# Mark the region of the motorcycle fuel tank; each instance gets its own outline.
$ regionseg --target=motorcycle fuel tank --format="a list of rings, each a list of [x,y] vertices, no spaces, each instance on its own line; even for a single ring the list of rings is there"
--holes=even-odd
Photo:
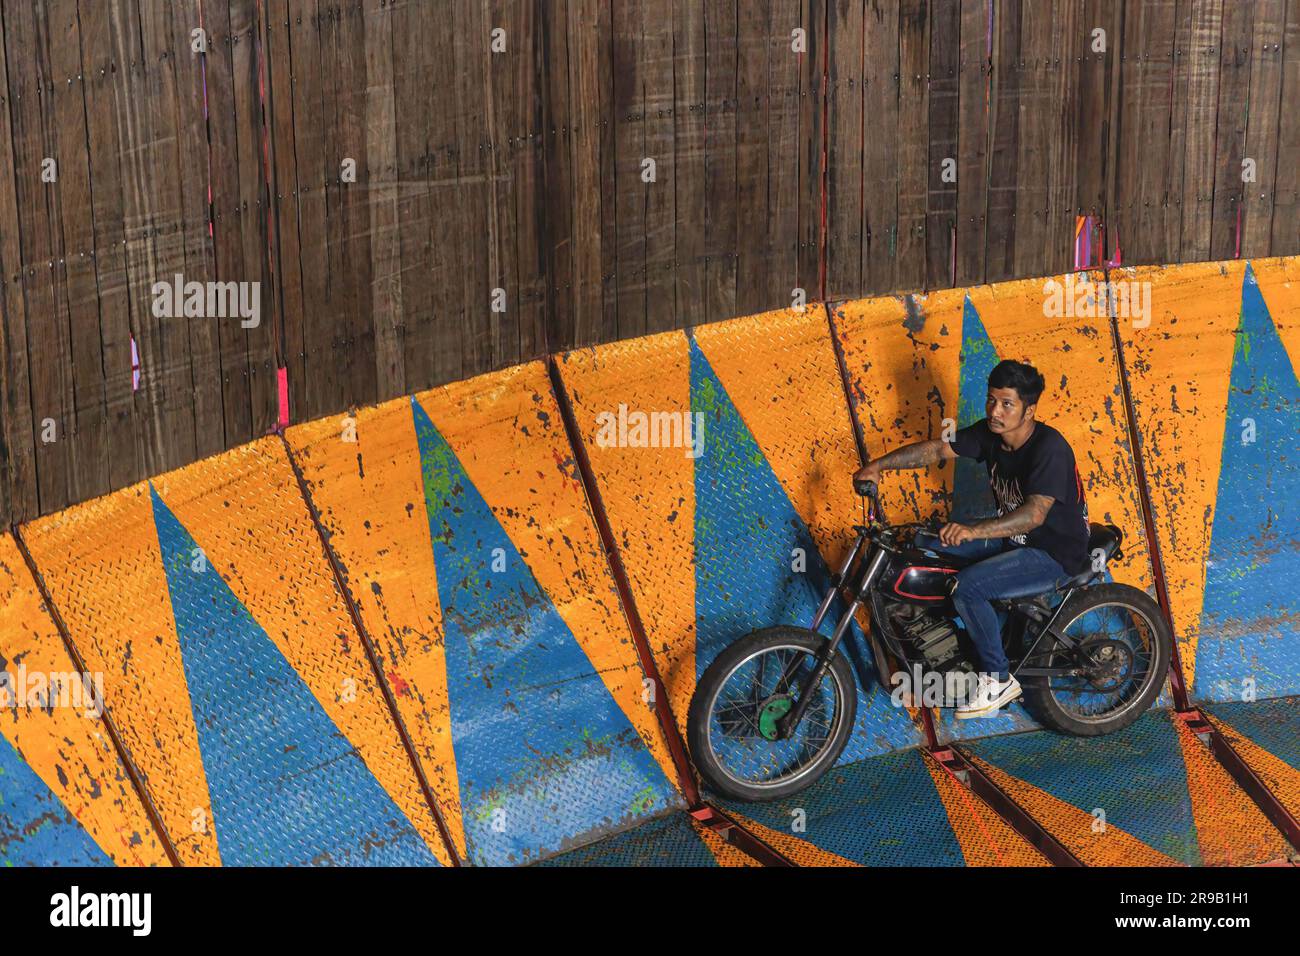
[[[882,589],[889,597],[910,603],[933,606],[948,599],[958,568],[938,562],[921,551],[910,549],[892,559],[881,583]]]

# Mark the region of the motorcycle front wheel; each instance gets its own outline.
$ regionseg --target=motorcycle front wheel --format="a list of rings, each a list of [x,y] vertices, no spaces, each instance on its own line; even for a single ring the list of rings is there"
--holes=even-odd
[[[856,711],[856,686],[848,660],[837,651],[812,694],[801,722],[786,736],[780,732],[779,721],[790,709],[806,678],[816,666],[816,655],[828,638],[805,629],[783,626],[754,631],[726,648],[701,676],[688,713],[688,739],[692,755],[706,785],[719,795],[743,801],[769,801],[789,796],[813,784],[835,763],[850,738]]]

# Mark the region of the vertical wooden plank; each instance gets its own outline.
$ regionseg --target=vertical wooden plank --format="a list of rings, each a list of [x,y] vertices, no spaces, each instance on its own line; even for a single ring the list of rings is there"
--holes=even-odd
[[[1219,85],[1214,138],[1214,173],[1210,252],[1211,259],[1229,259],[1239,255],[1241,221],[1244,190],[1242,162],[1245,156],[1247,122],[1254,105],[1250,100],[1253,21],[1258,4],[1227,3],[1224,7],[1219,48]]]
[[[891,291],[900,287],[898,267],[898,193],[900,181],[900,159],[898,131],[901,83],[899,56],[900,0],[869,0],[864,19],[864,98],[863,137],[866,150],[863,174],[863,234],[862,293],[867,294]]]
[[[930,289],[951,287],[955,280],[954,250],[959,182],[954,180],[958,165],[959,65],[961,44],[961,17],[960,0],[932,0],[930,10],[928,120],[927,202],[926,207],[926,269],[925,288]],[[944,180],[944,163],[951,159],[953,175]]]
[[[261,95],[265,82],[263,72],[262,33],[258,18],[258,0],[230,0],[233,68],[238,149],[240,221],[245,271],[238,280],[256,284],[253,293],[257,301],[257,324],[246,328],[251,415],[251,440],[275,428],[278,410],[277,369],[280,363],[277,328],[270,303],[269,208],[267,189],[266,138]]]
[[[175,77],[175,112],[172,121],[176,128],[180,195],[179,211],[185,276],[192,281],[207,283],[215,278],[215,252],[210,222],[209,189],[209,152],[206,107],[206,54],[194,50],[194,30],[200,27],[202,16],[199,0],[179,0],[171,6],[171,56]],[[220,359],[220,331],[215,320],[188,321],[193,417],[194,450],[197,458],[209,457],[225,448],[223,396]]]
[[[645,155],[656,162],[656,181],[646,185],[645,209],[646,333],[652,333],[676,328],[685,323],[677,310],[675,299],[675,236],[677,219],[675,189],[678,175],[674,134],[674,104],[673,5],[671,0],[654,0],[643,8],[644,21],[642,26],[644,98],[643,102]],[[761,2],[751,5],[752,12],[760,13]],[[757,158],[750,159],[757,176]],[[752,139],[756,151],[762,140]]]
[[[433,347],[435,260],[430,183],[435,162],[447,163],[448,125],[445,110],[434,110],[434,45],[451,31],[431,31],[434,10],[426,3],[402,2],[393,7],[391,28],[396,184],[398,282],[401,296],[397,343],[401,350],[401,365],[407,382],[422,387],[435,379],[436,352]],[[437,91],[444,100],[450,100],[453,92],[444,86]],[[381,391],[392,392],[392,386],[380,381]],[[450,61],[450,48],[440,52]],[[439,143],[445,148],[440,156],[436,151]]]
[[[120,254],[125,273],[129,320],[124,341],[120,343],[130,383],[133,344],[139,384],[129,394],[134,407],[136,454],[143,474],[156,474],[165,467],[167,442],[163,395],[164,384],[160,322],[153,314],[153,284],[157,279],[151,232],[154,224],[151,165],[153,160],[147,133],[150,121],[136,0],[111,0],[106,13],[109,83],[104,93],[112,96],[111,119],[118,132],[114,161],[120,174],[121,196]],[[99,251],[110,259],[110,274],[116,265],[111,248]]]
[[[1073,266],[1074,229],[1078,212],[1079,168],[1081,163],[1098,170],[1097,183],[1103,183],[1106,148],[1104,133],[1106,106],[1104,87],[1108,54],[1102,56],[1098,87],[1088,108],[1093,115],[1085,117],[1080,74],[1089,45],[1092,24],[1084,20],[1086,0],[1054,0],[1054,29],[1047,49],[1051,83],[1048,110],[1046,201],[1041,270],[1026,275],[1057,275]],[[1081,141],[1083,125],[1088,128],[1093,138],[1087,143]]]
[[[1008,0],[993,6],[993,63],[992,67],[990,164],[986,240],[986,281],[994,282],[1010,277],[1015,272],[1014,251],[1017,237],[1016,204],[1020,130],[1020,89],[1022,72],[1019,67],[1021,52],[1021,0]]]
[[[631,0],[612,6],[613,107],[615,198],[614,238],[616,243],[617,333],[619,338],[634,337],[645,333],[646,296],[645,291],[645,234],[646,184],[642,178],[642,162],[646,155],[644,135],[644,80],[642,73],[644,10],[647,0]]]
[[[807,31],[808,53],[802,60],[799,129],[800,183],[798,286],[809,291],[809,298],[823,297],[825,288],[825,218],[827,213],[825,191],[827,116],[824,101],[825,76],[829,68],[826,26],[829,15],[828,0],[805,0],[803,7],[803,22]],[[710,39],[707,54],[711,59],[714,45]]]
[[[736,251],[738,238],[737,178],[736,174],[738,47],[736,0],[705,0],[706,62],[706,184],[704,218],[706,265],[706,310],[703,321],[711,321],[736,316]],[[628,335],[620,317],[619,336]]]
[[[324,106],[322,48],[327,16],[315,0],[306,0],[294,7],[289,32],[293,66],[292,94],[294,150],[297,190],[298,245],[303,297],[303,342],[302,371],[305,405],[294,416],[303,420],[320,417],[339,405],[340,377],[334,367],[336,333],[331,329],[328,297],[335,280],[328,267],[327,211],[330,198],[329,178],[338,172],[325,154],[324,132],[333,115],[327,119]]]
[[[50,69],[56,92],[53,98],[54,155],[58,163],[57,199],[59,242],[59,261],[54,272],[65,287],[73,393],[70,445],[69,501],[79,501],[107,492],[109,455],[98,298],[93,260],[94,234],[87,148],[88,138],[84,97],[84,76],[80,60],[80,35],[76,0],[52,0],[45,9],[51,38]]]
[[[899,64],[900,80],[898,118],[898,204],[897,283],[900,290],[920,289],[924,286],[926,267],[926,211],[928,187],[928,71],[930,21],[928,0],[901,0],[899,24]]]
[[[516,307],[507,324],[517,332],[517,361],[544,356],[547,351],[546,333],[547,283],[543,250],[546,198],[543,187],[545,136],[549,134],[549,127],[543,130],[543,104],[547,79],[543,74],[545,37],[537,16],[541,5],[534,0],[511,0],[509,8],[515,54],[510,61],[511,143],[509,138],[510,195],[513,205],[513,257],[518,289]]]
[[[705,19],[703,6],[694,0],[673,0],[674,59],[674,224],[676,265],[674,294],[676,315],[680,325],[688,327],[704,319],[706,312],[704,278],[705,246],[700,214],[705,205],[706,159],[705,74]]]
[[[177,129],[174,40],[170,7],[144,3],[139,6],[138,25],[142,43],[143,89],[148,109],[147,125],[137,132],[143,136],[149,181],[152,253],[148,281],[174,284],[177,274],[190,281],[186,268]],[[195,460],[196,454],[194,384],[191,365],[190,328],[232,319],[183,317],[177,302],[172,316],[157,317],[157,365],[148,372],[161,380],[162,469],[171,469]]]
[[[1118,0],[1084,0],[1074,41],[1066,52],[1077,64],[1077,105],[1076,120],[1075,187],[1072,206],[1068,211],[1063,224],[1069,235],[1073,236],[1074,218],[1079,215],[1092,216],[1104,221],[1107,182],[1113,135],[1109,121],[1112,99],[1110,84],[1113,63],[1119,55],[1123,26],[1119,16],[1122,4]],[[1097,29],[1103,31],[1105,51],[1095,50]],[[1092,260],[1099,263],[1102,250],[1095,249]],[[1068,266],[1073,267],[1075,258],[1070,252]]]
[[[0,462],[0,520],[17,523],[39,515],[34,441],[39,441],[32,412],[28,353],[27,310],[20,230],[20,194],[16,184],[18,147],[12,137],[17,106],[14,94],[19,85],[10,76],[8,30],[0,20],[0,92],[4,93],[0,107],[0,234],[0,304],[4,309],[0,328],[0,370],[4,373],[0,390],[0,411],[3,415]]]
[[[1052,63],[1055,33],[1057,29],[1055,2],[1027,3],[1021,6],[1021,47],[1019,55],[1020,87],[1019,105],[1020,115],[1015,187],[1015,237],[1011,276],[1035,276],[1047,274],[1049,227],[1050,178],[1052,141],[1059,119],[1055,80],[1058,70]]]
[[[1170,162],[1172,113],[1170,93],[1175,60],[1175,13],[1178,0],[1153,0],[1149,3],[1125,5],[1120,73],[1116,97],[1118,101],[1113,191],[1109,201],[1110,219],[1107,223],[1107,258],[1114,259],[1117,250],[1124,263],[1171,261],[1165,244],[1179,230],[1181,178],[1175,178]]]
[[[772,0],[769,39],[769,76],[768,171],[769,175],[768,216],[771,244],[770,266],[767,271],[767,300],[771,308],[791,303],[793,288],[803,288],[806,302],[814,300],[819,290],[801,284],[798,265],[799,215],[801,194],[799,133],[801,107],[806,102],[800,97],[802,76],[809,67],[809,38],[814,26],[805,21],[801,0]],[[861,257],[861,217],[849,225],[858,236],[855,248]],[[795,29],[803,30],[804,52],[796,51],[793,45]],[[685,238],[679,229],[679,251]],[[860,260],[851,270],[860,274]],[[701,200],[695,199],[695,209]]]
[[[557,350],[609,339],[616,333],[604,325],[603,260],[606,239],[602,218],[607,213],[612,223],[613,209],[605,209],[603,181],[605,164],[611,158],[601,145],[609,133],[609,112],[602,107],[612,94],[612,77],[608,63],[610,37],[607,24],[599,18],[609,7],[600,0],[568,0],[566,25],[572,134],[569,141],[572,176],[571,213],[572,247],[572,327],[551,344]],[[679,103],[677,119],[681,121],[681,108]]]
[[[1181,56],[1175,86],[1183,108],[1183,165],[1181,241],[1179,261],[1198,261],[1210,258],[1215,164],[1215,128],[1217,122],[1223,5],[1221,0],[1190,0],[1187,42],[1178,44],[1185,55]]]
[[[563,348],[572,340],[574,331],[574,257],[576,245],[573,227],[574,176],[573,167],[573,125],[569,30],[569,9],[577,0],[560,0],[540,6],[538,19],[541,65],[539,72],[542,87],[540,124],[541,154],[540,198],[543,228],[540,237],[543,262],[545,342],[552,351]]]
[[[498,283],[488,255],[489,205],[490,187],[486,181],[493,166],[487,145],[490,138],[488,82],[490,32],[494,25],[479,0],[456,0],[454,55],[457,94],[455,108],[458,164],[455,177],[442,182],[435,197],[435,209],[446,191],[453,191],[459,204],[463,258],[462,300],[465,312],[459,325],[441,328],[438,347],[462,350],[462,377],[470,377],[491,368],[496,353],[492,349],[494,322],[490,309],[492,290]]]
[[[242,234],[246,218],[241,199],[237,122],[231,10],[226,2],[203,3],[204,25],[208,36],[209,52],[206,59],[207,99],[209,118],[211,187],[214,242],[214,282],[244,281],[250,277]],[[226,445],[230,448],[253,438],[253,415],[250,382],[249,338],[238,320],[211,319],[218,329]]]
[[[735,257],[736,273],[735,315],[756,314],[776,306],[765,296],[771,243],[768,203],[769,180],[767,143],[769,116],[767,42],[770,0],[751,0],[737,4],[736,41],[736,207],[737,227]],[[656,289],[652,286],[649,297],[653,301]]]
[[[985,273],[985,239],[987,207],[988,202],[991,74],[990,28],[991,6],[986,0],[960,0],[960,56],[958,82],[959,120],[957,149],[958,163],[956,224],[956,284],[975,285],[983,282]]]
[[[398,169],[396,148],[393,21],[397,13],[388,0],[366,0],[364,11],[365,78],[365,134],[368,164],[368,226],[371,238],[371,264],[370,305],[375,335],[376,383],[375,400],[381,400],[406,394],[405,357],[399,332],[404,307],[403,298],[398,200],[402,182]],[[409,228],[418,229],[418,223],[409,223]]]
[[[1300,153],[1300,112],[1290,105],[1300,101],[1300,0],[1288,0],[1282,46],[1283,54],[1281,103],[1287,105],[1279,112],[1278,159],[1286,158],[1285,162],[1279,162],[1273,203],[1270,254],[1276,256],[1300,253],[1300,163],[1293,161]]]
[[[826,44],[829,63],[827,122],[828,126],[826,296],[831,300],[856,296],[862,288],[864,200],[863,177],[864,153],[878,147],[877,138],[865,139],[865,85],[876,64],[864,69],[864,6],[861,0],[833,0],[827,5],[828,17]]]
[[[281,357],[286,367],[290,421],[302,420],[308,413],[303,279],[301,263],[299,223],[299,193],[294,126],[293,18],[301,24],[302,8],[291,8],[288,0],[266,0],[264,30],[267,70],[266,106],[272,182],[269,191],[271,198],[270,221],[273,226],[275,281],[269,302],[281,336]]]
[[[520,285],[521,270],[516,258],[516,242],[513,162],[516,150],[514,136],[517,129],[517,103],[514,95],[516,71],[524,69],[519,63],[529,54],[529,37],[519,29],[516,1],[512,0],[489,0],[485,5],[488,14],[487,31],[504,30],[505,50],[488,54],[484,107],[485,137],[488,143],[487,161],[490,174],[486,197],[488,205],[486,216],[489,289],[504,291],[505,312],[490,311],[491,345],[491,368],[514,364],[520,357],[519,325],[524,313]]]
[[[340,361],[350,374],[346,403],[352,407],[374,403],[377,394],[376,329],[371,292],[373,262],[370,205],[374,190],[374,177],[383,175],[370,156],[366,128],[367,90],[365,47],[366,19],[360,3],[341,6],[334,38],[337,72],[333,89],[338,126],[336,142],[339,162],[349,159],[356,162],[356,182],[340,182],[338,242],[334,249],[342,281],[340,325],[348,331]]]
[[[50,37],[42,5],[22,1],[5,9],[5,35],[14,148],[13,174],[17,193],[21,260],[26,267],[21,279],[28,322],[28,354],[39,510],[44,513],[60,509],[70,502],[72,403],[72,378],[68,322],[62,282],[56,282],[55,267],[59,255],[56,183],[42,182],[43,161],[56,158],[56,144],[52,129],[56,85],[49,59]]]
[[[1280,161],[1295,166],[1300,164],[1300,155],[1278,153],[1283,72],[1283,45],[1287,0],[1263,0],[1255,5],[1250,57],[1249,109],[1243,155],[1254,160],[1255,181],[1242,184],[1242,220],[1240,253],[1242,257],[1268,256],[1271,247],[1272,219]]]
[[[353,302],[349,298],[356,273],[348,271],[349,239],[347,233],[346,190],[359,186],[362,172],[360,149],[345,140],[342,99],[347,95],[346,80],[343,76],[346,40],[345,8],[325,0],[317,6],[319,57],[320,108],[316,121],[320,126],[323,182],[323,235],[322,266],[315,283],[320,285],[321,314],[317,327],[319,363],[314,363],[312,375],[330,380],[318,383],[323,398],[318,415],[351,407],[356,381],[354,344],[359,326]],[[355,163],[356,182],[343,182],[345,158]]]
[[[484,262],[480,251],[486,237],[469,232],[481,219],[481,207],[476,216],[461,212],[466,194],[481,194],[482,184],[460,176],[457,165],[460,160],[457,109],[477,111],[476,104],[458,99],[457,42],[468,33],[461,27],[448,31],[442,22],[450,11],[441,12],[423,3],[412,3],[418,14],[420,47],[402,49],[409,68],[424,86],[423,95],[406,93],[406,102],[415,104],[407,119],[398,121],[401,136],[408,126],[425,125],[428,146],[420,185],[416,192],[416,215],[428,216],[428,230],[418,230],[428,244],[424,252],[403,233],[403,289],[418,275],[431,286],[428,321],[419,323],[419,334],[413,341],[408,331],[406,352],[409,388],[431,386],[461,378],[465,349],[475,350],[475,327],[469,319],[471,305],[479,306],[473,321],[477,322],[486,304],[486,294],[477,286],[473,302],[467,301],[467,279]],[[423,307],[423,286],[416,282],[417,302]],[[470,366],[464,369],[464,378],[472,374]],[[485,37],[476,37],[476,43],[486,43]]]

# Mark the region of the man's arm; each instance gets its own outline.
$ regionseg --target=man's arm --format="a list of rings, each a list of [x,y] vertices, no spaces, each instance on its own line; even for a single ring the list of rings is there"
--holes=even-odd
[[[856,473],[855,478],[877,480],[882,471],[918,468],[935,463],[943,459],[952,459],[957,457],[950,444],[940,439],[932,439],[905,445],[869,462]]]
[[[980,521],[968,526],[952,522],[940,529],[939,537],[944,544],[952,545],[960,544],[967,540],[1003,538],[1026,533],[1043,524],[1054,501],[1049,495],[1032,494],[1017,508],[1005,515]]]

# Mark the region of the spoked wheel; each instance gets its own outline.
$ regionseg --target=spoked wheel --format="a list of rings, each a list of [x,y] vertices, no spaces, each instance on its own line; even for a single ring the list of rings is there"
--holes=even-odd
[[[856,687],[848,661],[838,651],[818,684],[799,724],[785,733],[781,719],[789,713],[802,686],[817,664],[815,656],[827,638],[795,627],[775,627],[753,632],[728,647],[703,673],[693,697],[688,718],[688,735],[693,758],[707,785],[722,796],[749,801],[773,800],[798,792],[815,782],[836,760],[850,737],[856,710]]]
[[[1079,589],[1059,616],[1056,628],[1080,645],[1085,661],[1053,640],[1050,648],[1039,646],[1030,665],[1066,669],[1070,673],[1026,682],[1026,702],[1043,723],[1060,731],[1081,736],[1096,736],[1120,730],[1135,721],[1157,698],[1169,667],[1172,651],[1172,635],[1156,603],[1142,591],[1127,585],[1110,583]]]

